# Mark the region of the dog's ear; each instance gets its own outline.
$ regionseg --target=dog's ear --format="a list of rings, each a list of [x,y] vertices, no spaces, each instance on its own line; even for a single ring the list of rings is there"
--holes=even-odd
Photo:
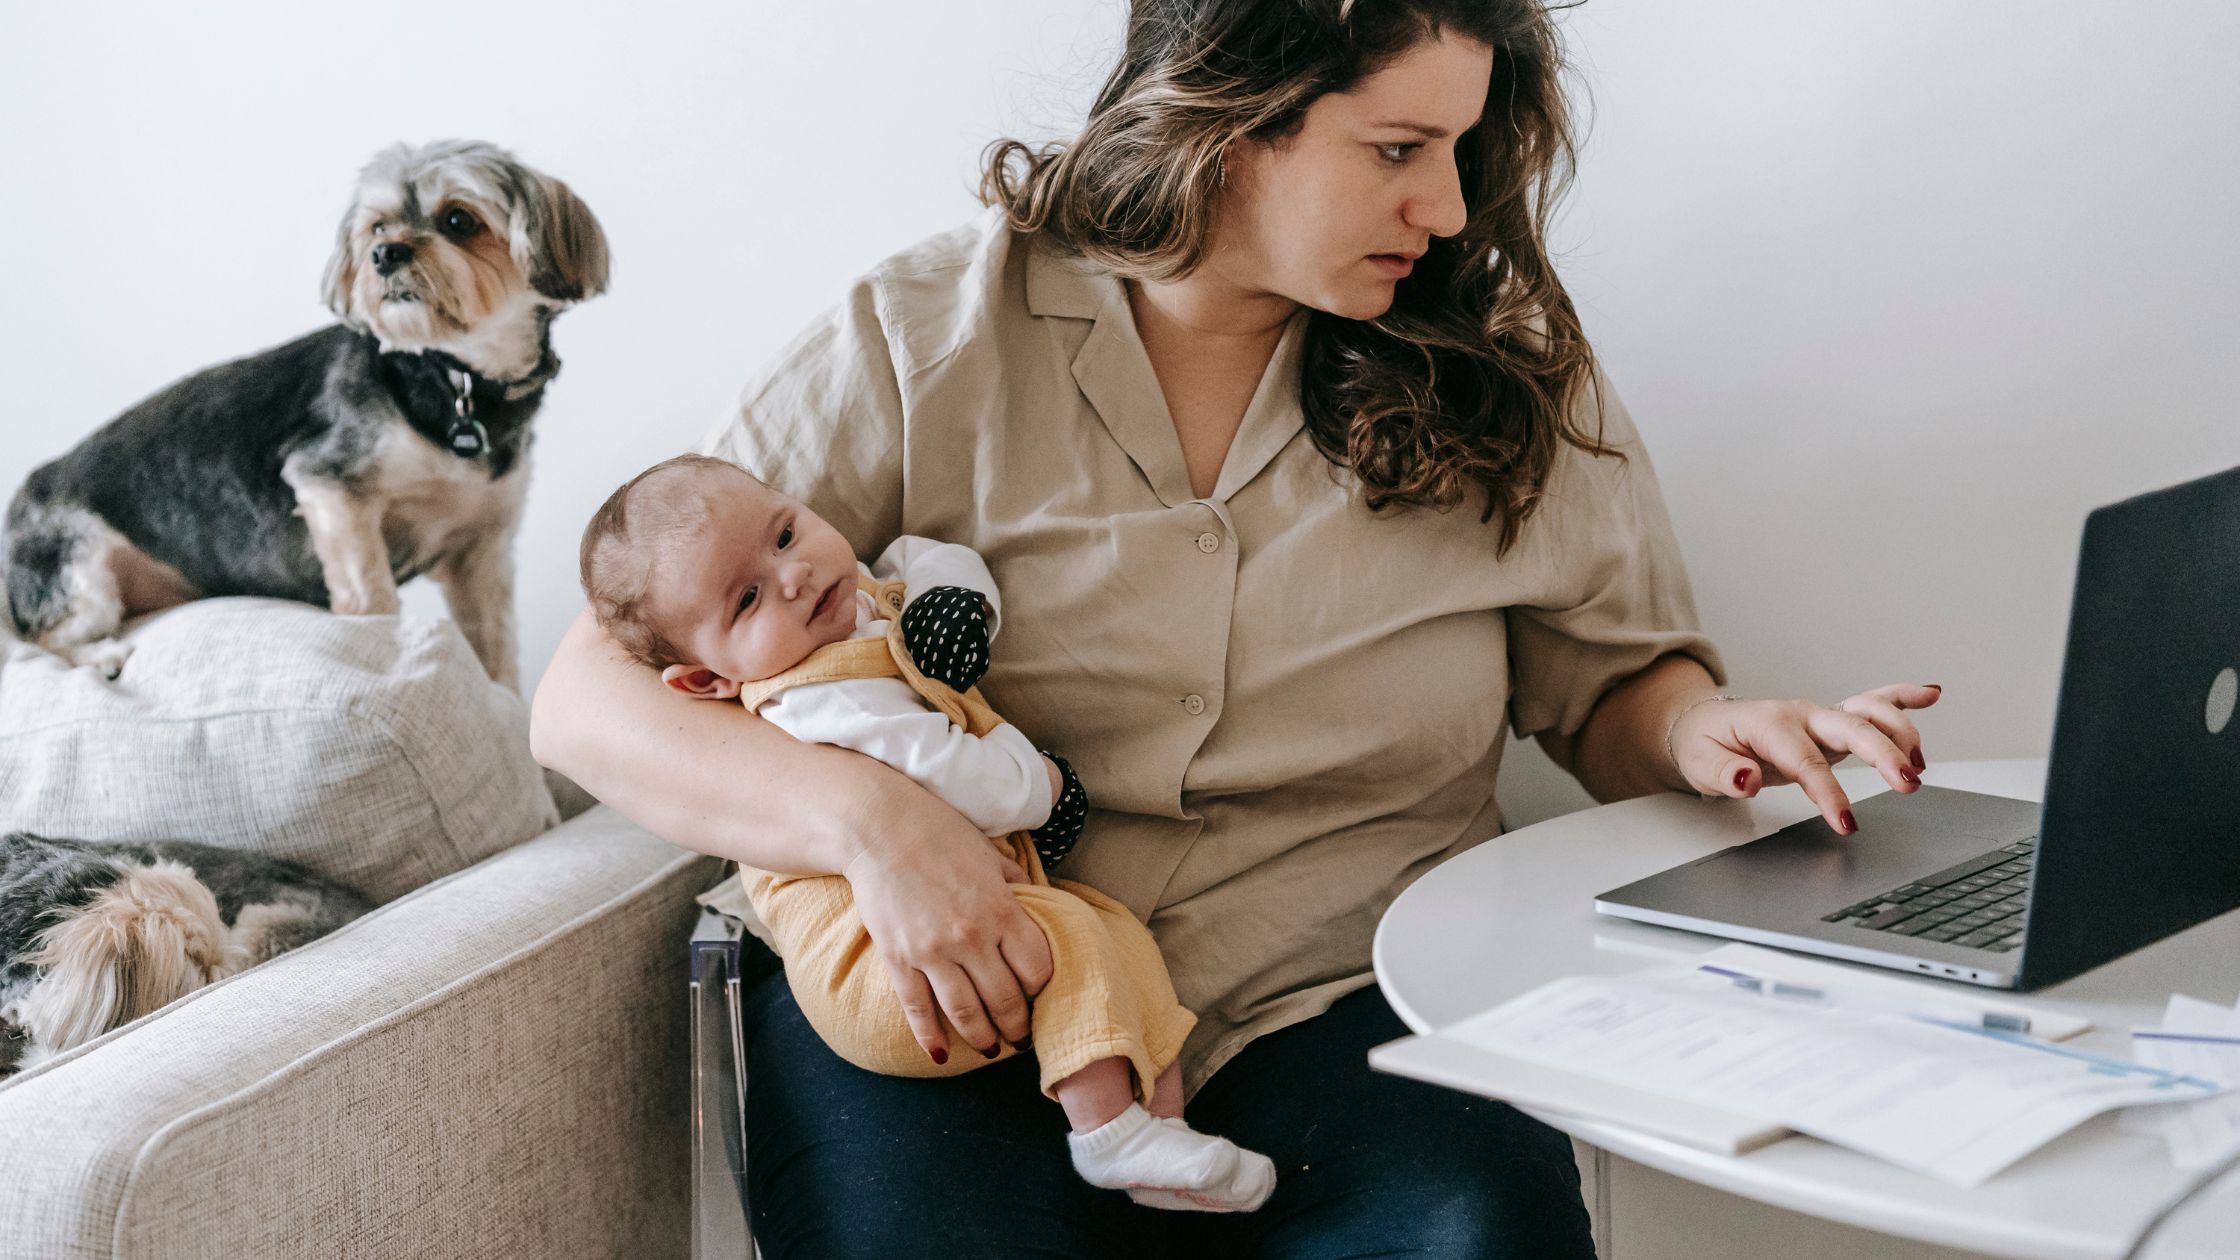
[[[358,262],[353,239],[353,226],[357,217],[357,208],[354,204],[344,215],[338,228],[335,249],[326,266],[322,283],[322,295],[325,305],[342,321],[353,326],[360,326],[353,317],[352,294],[357,277]]]
[[[603,230],[586,204],[562,181],[545,175],[530,173],[527,192],[513,218],[508,247],[535,292],[557,301],[574,302],[605,292],[608,281],[608,250]]]

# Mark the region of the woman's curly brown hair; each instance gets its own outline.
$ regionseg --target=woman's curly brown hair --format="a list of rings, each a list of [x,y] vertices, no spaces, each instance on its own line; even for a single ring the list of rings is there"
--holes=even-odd
[[[998,141],[986,153],[980,196],[1004,208],[1011,224],[1131,279],[1162,281],[1186,276],[1204,257],[1221,190],[1222,154],[1238,140],[1276,141],[1295,132],[1315,98],[1350,89],[1426,38],[1459,36],[1494,50],[1492,76],[1481,120],[1458,140],[1457,161],[1469,217],[1458,235],[1434,240],[1383,316],[1361,322],[1316,310],[1309,321],[1300,388],[1306,428],[1325,456],[1357,474],[1370,509],[1416,505],[1445,511],[1482,492],[1482,521],[1500,520],[1499,552],[1507,552],[1536,507],[1562,441],[1603,455],[1599,419],[1591,436],[1576,421],[1596,368],[1576,312],[1552,266],[1543,234],[1554,203],[1569,183],[1574,152],[1560,78],[1564,62],[1549,8],[1539,0],[1134,0],[1122,59],[1104,85],[1077,140],[1036,149],[1015,140]]]

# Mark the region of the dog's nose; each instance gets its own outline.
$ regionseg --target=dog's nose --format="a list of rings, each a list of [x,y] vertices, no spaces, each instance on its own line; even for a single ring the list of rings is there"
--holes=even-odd
[[[413,247],[407,244],[389,242],[376,245],[371,252],[372,261],[379,274],[387,276],[410,261],[414,254]]]

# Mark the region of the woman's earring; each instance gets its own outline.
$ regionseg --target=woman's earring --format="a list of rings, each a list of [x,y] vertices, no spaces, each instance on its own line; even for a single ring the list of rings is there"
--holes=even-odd
[[[1217,188],[1226,189],[1226,157],[1225,153],[1217,157]]]

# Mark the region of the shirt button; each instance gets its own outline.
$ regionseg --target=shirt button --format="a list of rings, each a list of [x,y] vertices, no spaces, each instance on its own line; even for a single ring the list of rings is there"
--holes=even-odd
[[[1182,702],[1186,712],[1193,716],[1202,714],[1207,704],[1200,694],[1192,693],[1183,698]]]
[[[1196,542],[1198,548],[1202,553],[1211,554],[1217,552],[1220,546],[1220,537],[1215,533],[1208,531],[1197,535]]]

